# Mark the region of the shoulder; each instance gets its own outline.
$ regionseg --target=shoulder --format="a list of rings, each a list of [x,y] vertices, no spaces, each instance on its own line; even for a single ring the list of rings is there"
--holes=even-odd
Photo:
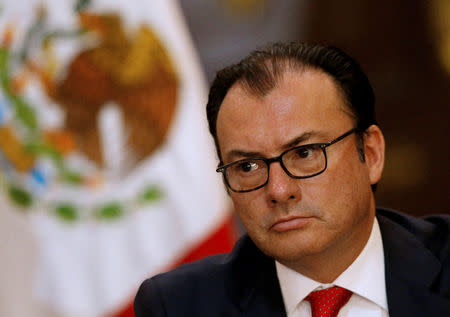
[[[398,315],[410,315],[414,313],[419,316],[431,315],[448,316],[450,293],[450,217],[446,215],[432,215],[424,217],[413,217],[393,210],[377,209],[377,215],[383,244],[385,263],[386,291],[388,296],[389,312]]]
[[[219,280],[224,274],[228,255],[219,255],[210,257],[185,265],[171,271],[154,276],[144,281],[141,285],[135,298],[134,307],[136,317],[143,316],[176,316],[176,312],[170,312],[175,308],[172,301],[177,301],[177,308],[187,310],[182,306],[189,306],[197,298],[199,294],[205,293],[209,287],[211,292],[216,291]]]
[[[450,258],[450,215],[431,215],[423,217],[415,217],[391,209],[377,208],[377,218],[379,222],[382,235],[390,239],[395,239],[400,237],[408,237],[412,240],[419,243],[434,254],[441,261]]]
[[[206,309],[206,307],[218,307],[223,306],[230,294],[231,283],[236,280],[236,276],[243,268],[250,259],[247,259],[250,253],[254,252],[251,241],[247,236],[243,236],[236,244],[231,253],[221,254],[210,256],[194,262],[180,266],[175,269],[168,272],[156,275],[144,281],[141,285],[137,293],[134,306],[136,316],[176,316],[183,312],[190,312],[191,315],[204,315],[200,310]]]
[[[447,230],[447,234],[450,226],[450,215],[440,214],[433,214],[421,217],[415,217],[396,210],[385,208],[377,208],[376,212],[378,217],[386,218],[403,226],[407,229],[413,232],[423,230],[423,231],[436,230]]]

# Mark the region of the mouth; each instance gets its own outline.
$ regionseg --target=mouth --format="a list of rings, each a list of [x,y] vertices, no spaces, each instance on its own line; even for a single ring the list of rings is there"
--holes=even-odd
[[[284,218],[280,219],[273,224],[270,228],[270,230],[272,230],[276,232],[283,232],[291,230],[299,229],[305,227],[312,219],[312,217],[300,217],[296,216],[298,217],[292,217]]]

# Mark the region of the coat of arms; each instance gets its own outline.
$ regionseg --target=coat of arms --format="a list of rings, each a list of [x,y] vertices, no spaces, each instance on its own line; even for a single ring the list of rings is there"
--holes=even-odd
[[[125,178],[162,145],[167,136],[177,104],[178,78],[170,57],[162,42],[148,24],[141,24],[136,27],[128,27],[117,12],[92,13],[88,8],[90,1],[79,0],[74,7],[76,20],[72,28],[60,29],[48,23],[45,7],[36,8],[34,19],[17,41],[15,23],[11,20],[1,36],[0,56],[0,184],[14,202],[24,207],[45,203],[45,209],[70,222],[82,218],[108,219],[120,216],[133,204],[147,203],[161,198],[162,193],[156,184],[144,184],[139,191],[125,202],[97,194],[116,181]],[[88,192],[93,193],[86,199],[91,201],[88,208],[79,206],[79,197]]]

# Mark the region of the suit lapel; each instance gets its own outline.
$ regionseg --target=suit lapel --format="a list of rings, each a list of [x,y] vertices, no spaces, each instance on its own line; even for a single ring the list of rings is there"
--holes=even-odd
[[[437,258],[412,234],[397,223],[401,223],[404,219],[400,215],[394,214],[390,214],[390,218],[398,216],[395,222],[385,216],[378,214],[377,216],[380,226],[383,242],[385,261],[385,272],[387,297],[390,317],[405,316],[448,316],[450,313],[450,307],[448,301],[433,291],[433,284],[441,270],[441,265]]]
[[[241,241],[242,243],[239,257],[233,265],[232,280],[230,291],[230,295],[240,312],[239,316],[245,316],[249,317],[253,316],[282,317],[286,317],[286,315],[280,287],[276,272],[274,260],[266,256],[256,247],[248,236]]]

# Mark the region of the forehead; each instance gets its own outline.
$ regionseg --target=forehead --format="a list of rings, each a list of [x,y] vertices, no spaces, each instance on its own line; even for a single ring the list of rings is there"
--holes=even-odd
[[[352,127],[353,120],[346,111],[346,106],[341,92],[331,77],[323,72],[311,69],[307,69],[301,72],[286,72],[275,87],[264,96],[257,96],[247,90],[242,84],[237,83],[231,87],[222,104],[217,119],[217,136],[223,160],[227,161],[227,153],[236,150],[272,154],[279,151],[288,141],[297,137],[304,133],[313,131],[322,136],[332,136]],[[324,140],[310,140],[314,141],[326,141]]]

